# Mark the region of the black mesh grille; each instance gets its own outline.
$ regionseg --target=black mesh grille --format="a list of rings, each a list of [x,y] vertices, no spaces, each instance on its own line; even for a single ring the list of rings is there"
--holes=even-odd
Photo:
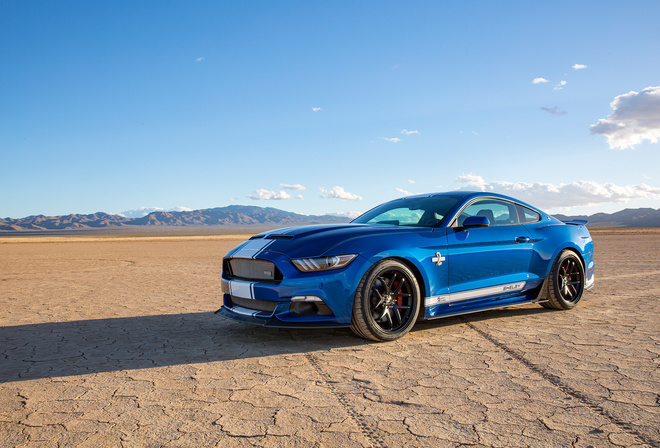
[[[231,276],[237,278],[250,280],[269,281],[277,281],[281,280],[281,275],[279,271],[273,263],[269,261],[252,259],[235,258],[233,259],[225,260],[225,268],[227,268]]]
[[[268,312],[272,313],[278,305],[278,302],[266,301],[240,298],[232,296],[230,298],[232,303],[236,306],[258,311]]]

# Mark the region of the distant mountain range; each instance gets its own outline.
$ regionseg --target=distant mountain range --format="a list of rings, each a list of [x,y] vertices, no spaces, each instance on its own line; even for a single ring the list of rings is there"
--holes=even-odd
[[[554,214],[553,216],[563,221],[574,219],[584,219],[589,221],[588,227],[598,227],[602,228],[609,227],[660,227],[660,209],[644,208],[636,209],[625,209],[621,211],[610,214],[602,213],[597,213],[589,216],[583,215],[573,216],[569,216],[558,214]]]
[[[311,224],[342,223],[349,222],[348,218],[329,215],[304,215],[267,207],[231,205],[232,206],[190,211],[171,212],[157,211],[140,218],[129,218],[119,215],[113,215],[101,212],[86,215],[76,214],[51,217],[40,215],[17,219],[8,218],[0,219],[0,231],[9,232],[116,228],[120,227],[133,228],[149,226],[156,227],[223,226],[282,226]],[[571,216],[556,214],[556,218],[565,221],[573,219],[587,219],[590,227],[660,227],[660,209],[640,208],[638,209],[627,209],[611,214],[599,213],[588,216]]]
[[[91,229],[124,227],[149,226],[168,226],[172,227],[195,226],[216,226],[220,225],[233,226],[253,225],[260,226],[317,224],[349,222],[348,218],[330,215],[314,216],[298,214],[277,209],[249,206],[232,205],[232,206],[191,211],[169,212],[160,211],[150,213],[142,218],[129,218],[119,215],[113,215],[101,212],[86,215],[76,214],[52,217],[40,215],[17,219],[6,218],[0,220],[0,231],[37,231]]]

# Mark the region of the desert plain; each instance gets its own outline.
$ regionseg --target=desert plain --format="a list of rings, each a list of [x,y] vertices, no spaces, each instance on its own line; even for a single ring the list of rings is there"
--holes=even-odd
[[[275,330],[233,322],[212,314],[220,305],[221,257],[248,235],[118,236],[0,238],[0,447],[187,447],[262,446],[447,447],[464,446],[615,447],[660,446],[660,233],[610,234],[598,232],[593,236],[596,244],[596,285],[573,311],[553,311],[530,305],[420,323],[406,337],[391,343],[373,343],[358,339],[348,330]]]

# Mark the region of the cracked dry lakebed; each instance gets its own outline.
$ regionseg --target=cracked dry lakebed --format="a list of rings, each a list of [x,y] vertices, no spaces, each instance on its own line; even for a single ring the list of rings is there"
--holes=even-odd
[[[594,235],[596,246],[596,285],[573,311],[553,311],[530,305],[420,323],[406,337],[391,343],[371,343],[355,337],[349,330],[275,330],[233,322],[212,314],[220,305],[221,256],[247,236],[96,238],[0,238],[0,447],[194,447],[235,446],[422,447],[489,446],[512,447],[607,447],[660,446],[660,234]]]

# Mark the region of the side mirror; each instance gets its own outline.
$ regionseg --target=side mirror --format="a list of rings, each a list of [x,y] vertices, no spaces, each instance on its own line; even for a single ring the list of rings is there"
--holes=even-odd
[[[462,228],[467,228],[488,227],[490,224],[489,219],[484,216],[470,216],[464,220]]]

